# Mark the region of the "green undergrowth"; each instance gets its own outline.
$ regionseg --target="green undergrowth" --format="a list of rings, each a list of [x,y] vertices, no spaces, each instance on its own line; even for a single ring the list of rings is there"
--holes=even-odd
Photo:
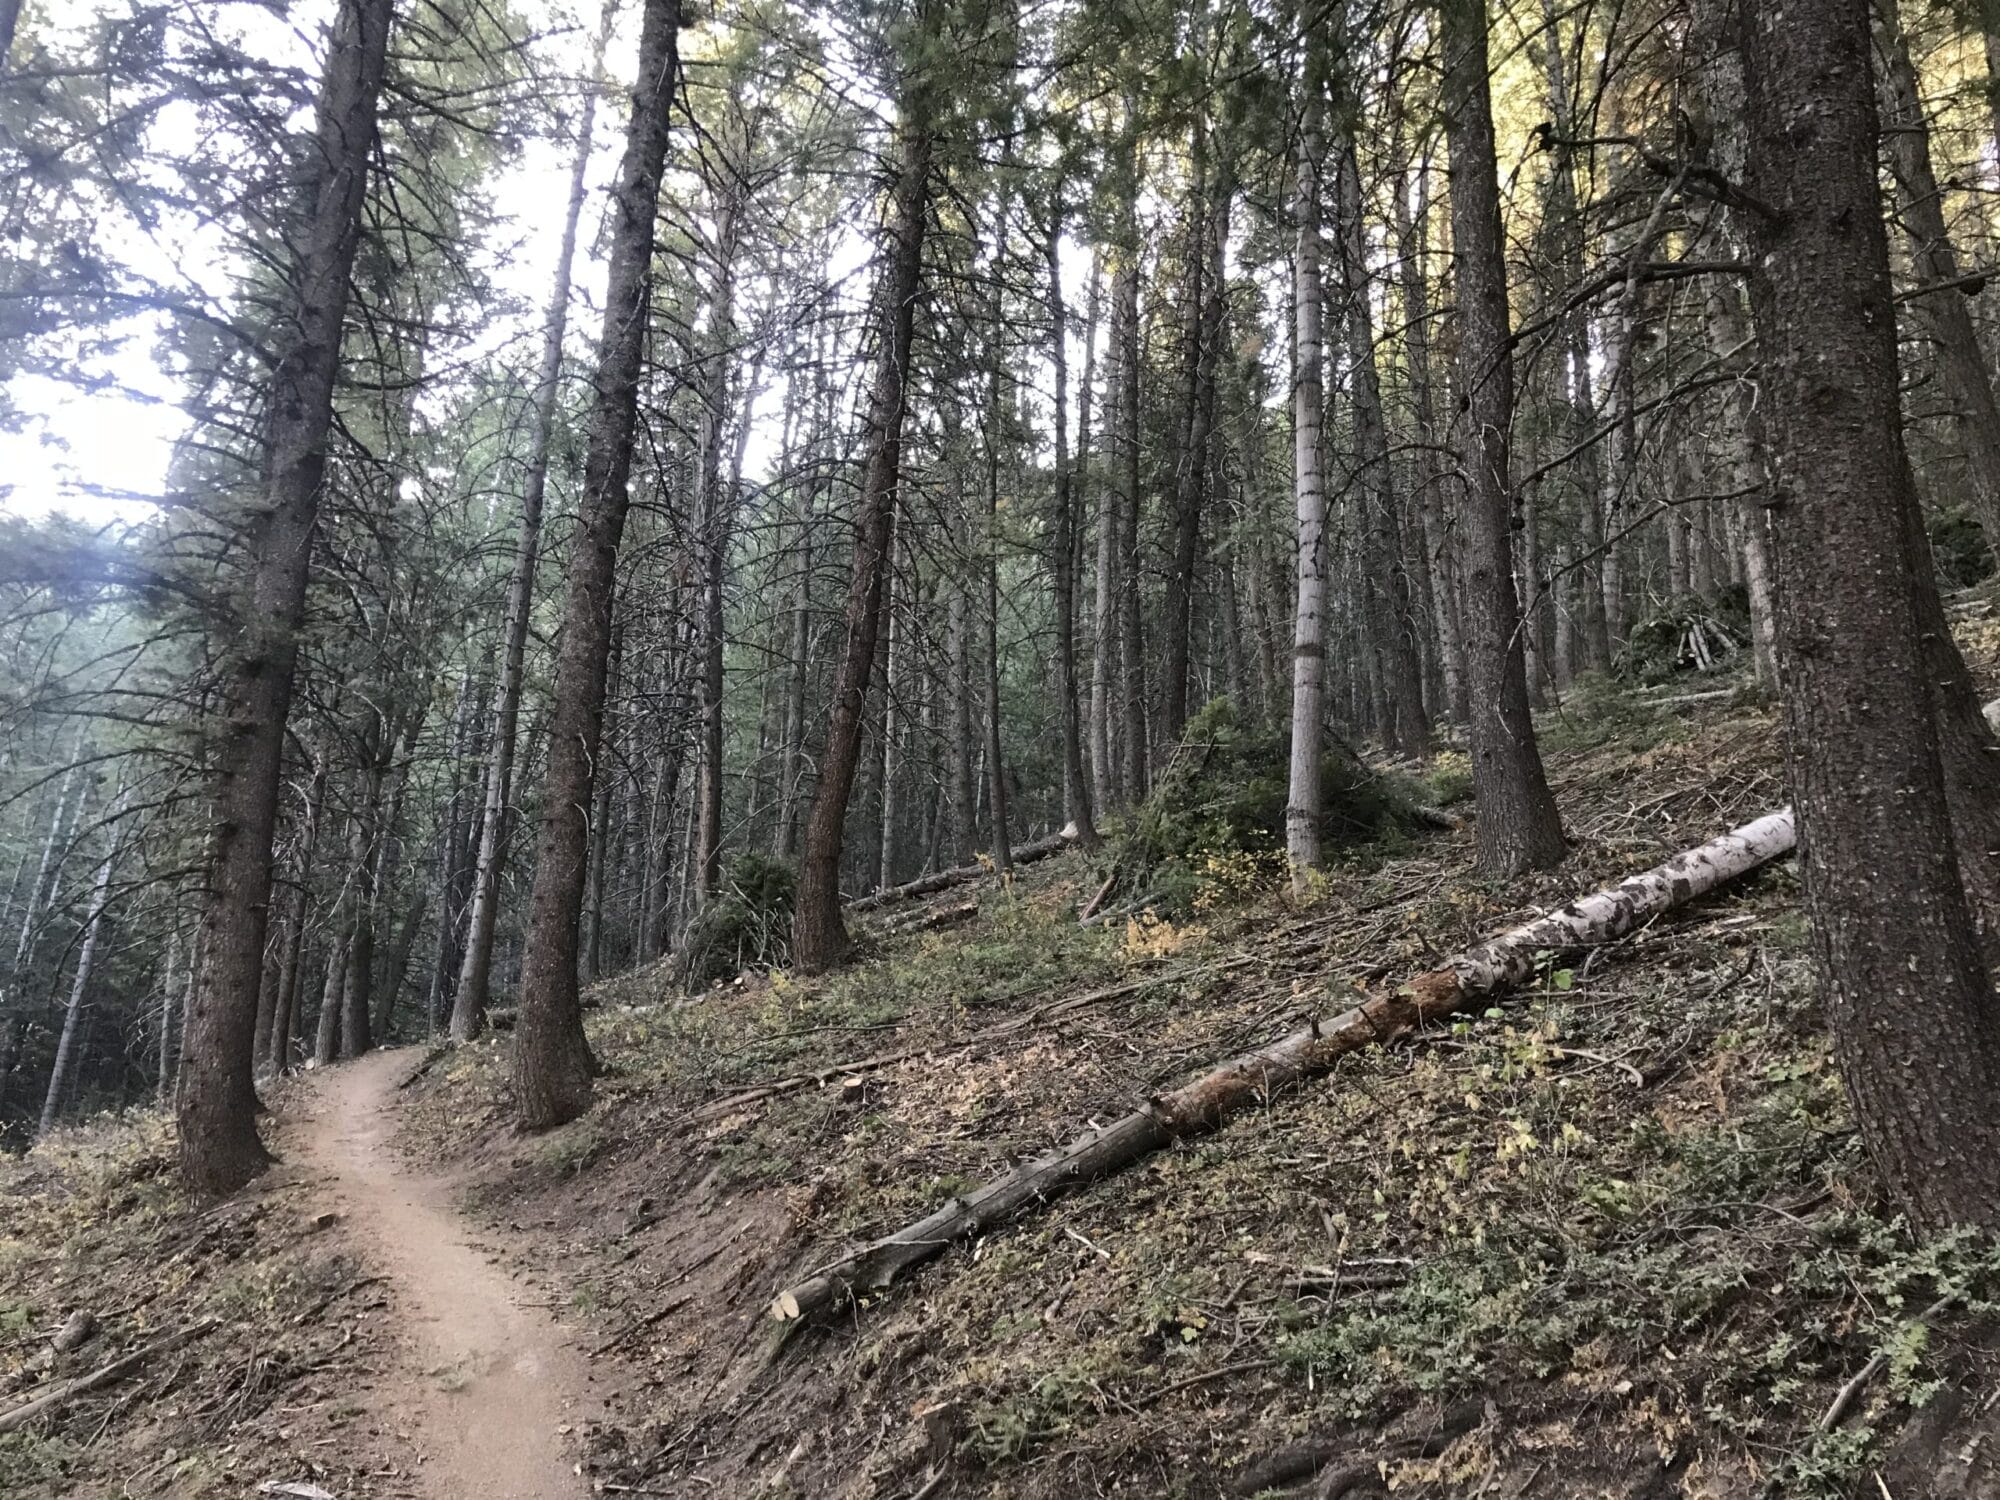
[[[1076,889],[1087,873],[1070,858],[1038,866],[982,892],[982,919],[972,927],[871,942],[860,961],[811,979],[783,970],[744,974],[684,997],[667,964],[609,981],[588,992],[587,1032],[605,1069],[599,1096],[660,1109],[703,1103],[764,1081],[860,1056],[974,1035],[997,1015],[1124,970],[1126,934],[1120,927],[1080,927],[1074,916]],[[507,1038],[497,1037],[451,1052],[431,1072],[439,1086],[419,1093],[412,1105],[424,1131],[458,1132],[481,1115],[504,1121],[508,1101]],[[767,1160],[793,1156],[782,1141],[798,1121],[782,1108],[752,1131],[759,1139],[723,1142],[721,1164],[731,1180],[763,1180],[778,1175]],[[593,1163],[605,1143],[587,1144],[567,1131],[525,1150],[523,1163],[554,1175],[569,1175]]]
[[[829,1430],[897,1432],[914,1409],[933,1413],[904,1492],[945,1457],[967,1494],[1035,1500],[1099,1491],[1212,1497],[1257,1459],[1308,1438],[1362,1453],[1462,1402],[1491,1403],[1496,1417],[1441,1461],[1395,1469],[1393,1494],[1644,1494],[1832,1500],[1869,1489],[1909,1420],[1959,1368],[1969,1324],[2000,1312],[2000,1249],[1969,1235],[1919,1244],[1885,1208],[1852,1126],[1816,1002],[1795,876],[1777,868],[1600,951],[1549,962],[1526,991],[1403,1046],[1349,1056],[1330,1078],[996,1227],[787,1348],[787,1387]],[[1447,840],[1363,844],[1315,902],[1270,899],[1252,857],[1274,782],[1234,774],[1269,754],[1215,711],[1208,769],[1158,809],[1153,848],[1195,875],[1185,906],[1079,928],[1073,912],[1103,878],[1071,854],[982,887],[978,920],[946,932],[879,940],[849,969],[810,981],[781,971],[714,986],[692,1003],[631,1004],[632,988],[602,988],[592,1035],[606,1061],[604,1136],[649,1142],[711,1100],[674,1170],[775,1206],[791,1229],[743,1280],[743,1316],[787,1276],[916,1219],[1024,1159],[1390,975],[1418,972],[1471,941],[1770,805],[1770,720],[1746,705],[1689,717],[1589,685],[1576,693],[1582,741],[1550,752],[1579,848],[1569,868],[1503,886],[1473,877]],[[726,1111],[733,1091],[889,1051],[915,1060]],[[831,1486],[863,1456],[838,1437],[790,1484]],[[1881,1364],[1841,1421],[1818,1431],[1833,1395],[1879,1355]],[[1036,1018],[1052,1001],[1134,984],[1054,1025]],[[1444,758],[1410,800],[1443,801],[1464,761]],[[643,1284],[621,1294],[635,1316],[649,1304]],[[578,1193],[604,1163],[582,1152]],[[707,1416],[675,1407],[674,1430]]]
[[[1676,1465],[1749,1466],[1755,1482],[1714,1492],[1831,1499],[1850,1494],[1902,1420],[1933,1395],[1946,1372],[1918,1313],[1947,1298],[1953,1320],[2000,1311],[2000,1248],[1989,1238],[1956,1234],[1921,1246],[1878,1207],[1818,1022],[1805,963],[1778,944],[1761,994],[1748,995],[1747,965],[1699,974],[1706,998],[1670,1011],[1674,981],[1644,983],[1663,1007],[1643,1012],[1595,987],[1558,988],[1454,1026],[1412,1052],[1373,1053],[1284,1109],[1159,1159],[1055,1224],[1029,1224],[1008,1248],[1009,1264],[963,1268],[944,1295],[953,1302],[1013,1301],[1004,1284],[1029,1268],[1091,1280],[1098,1316],[1080,1341],[999,1314],[962,1373],[971,1412],[965,1452],[992,1467],[1101,1444],[1121,1405],[1179,1375],[1261,1352],[1274,1362],[1236,1400],[1294,1412],[1280,1437],[1352,1424],[1359,1431],[1430,1403],[1490,1395],[1515,1431],[1574,1423],[1585,1409]],[[1879,1351],[1886,1363],[1851,1420],[1822,1435],[1814,1429],[1835,1388]],[[1356,1285],[1337,1293],[1284,1267],[1350,1265]],[[1112,1251],[1112,1262],[1092,1264],[1065,1227]]]
[[[1555,755],[1613,751],[1642,754],[1687,744],[1699,731],[1700,718],[1674,712],[1674,705],[1663,705],[1632,689],[1632,685],[1613,676],[1596,673],[1581,676],[1567,688],[1561,700],[1536,716],[1537,738],[1544,753]],[[1748,680],[1735,672],[1700,676],[1689,674],[1685,685],[1688,692],[1724,690],[1748,692]]]
[[[1289,790],[1289,733],[1284,727],[1246,720],[1227,697],[1214,698],[1188,722],[1178,745],[1157,774],[1147,799],[1133,812],[1107,822],[1111,862],[1128,897],[1142,894],[1156,912],[1177,915],[1196,906],[1205,893],[1221,890],[1235,899],[1277,888],[1287,877],[1285,816]],[[1335,862],[1388,857],[1404,848],[1413,829],[1412,806],[1456,799],[1469,790],[1469,772],[1461,788],[1455,778],[1437,790],[1412,776],[1372,769],[1345,744],[1330,744],[1321,760],[1321,834],[1324,856]]]
[[[721,888],[690,924],[675,962],[675,971],[687,989],[696,990],[750,968],[768,968],[788,961],[797,872],[788,863],[767,854],[747,852],[732,860],[723,877]]]

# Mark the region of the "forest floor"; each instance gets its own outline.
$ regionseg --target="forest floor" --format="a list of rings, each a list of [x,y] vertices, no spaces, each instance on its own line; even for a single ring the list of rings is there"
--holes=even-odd
[[[986,1233],[857,1306],[782,1338],[765,1305],[786,1283],[1203,1067],[1781,803],[1774,716],[1742,698],[1596,692],[1545,719],[1544,748],[1575,851],[1562,869],[1503,884],[1471,876],[1469,831],[1350,851],[1310,903],[1278,897],[1255,861],[1219,861],[1197,911],[1082,928],[1074,915],[1099,879],[1073,854],[929,903],[940,914],[977,894],[978,914],[939,931],[900,932],[922,905],[872,914],[861,961],[825,979],[748,975],[689,998],[651,969],[596,986],[590,1029],[607,1072],[586,1118],[534,1139],[510,1129],[504,1038],[439,1055],[407,1090],[417,1054],[383,1055],[273,1091],[286,1167],[222,1210],[194,1211],[171,1188],[164,1124],[149,1115],[64,1133],[0,1178],[11,1201],[0,1257],[0,1411],[45,1379],[47,1335],[74,1306],[96,1309],[106,1329],[61,1374],[210,1316],[226,1326],[0,1443],[0,1494],[240,1495],[296,1481],[345,1497],[615,1494],[853,1500],[1248,1496],[1988,1496],[2000,1252],[1983,1240],[1915,1244],[1892,1217],[1855,1139],[1818,1011],[1794,869],[1783,863],[1594,952],[1551,960],[1527,989],[1402,1045],[1351,1056],[1329,1078]],[[512,1450],[545,1479],[509,1490],[468,1476]],[[1990,683],[2000,631],[1977,622],[1966,638]]]

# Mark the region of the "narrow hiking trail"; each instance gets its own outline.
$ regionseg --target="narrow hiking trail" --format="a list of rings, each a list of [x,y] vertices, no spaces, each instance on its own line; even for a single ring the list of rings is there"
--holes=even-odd
[[[386,1277],[402,1317],[405,1354],[364,1398],[385,1418],[410,1430],[423,1461],[415,1477],[430,1500],[564,1500],[590,1493],[563,1434],[599,1409],[586,1361],[559,1324],[524,1299],[523,1289],[473,1243],[469,1227],[452,1203],[452,1182],[405,1165],[392,1150],[397,1086],[412,1066],[412,1051],[379,1051],[316,1073],[310,1115],[298,1125],[303,1160],[324,1181],[341,1228],[368,1269]]]

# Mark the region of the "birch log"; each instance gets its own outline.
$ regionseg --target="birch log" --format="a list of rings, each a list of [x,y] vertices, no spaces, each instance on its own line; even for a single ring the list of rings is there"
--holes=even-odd
[[[1792,810],[1786,807],[1632,877],[1521,925],[1394,990],[1225,1063],[1176,1090],[1154,1097],[1139,1109],[940,1207],[927,1218],[851,1253],[778,1293],[769,1306],[771,1317],[788,1322],[893,1283],[905,1270],[1047,1198],[1111,1174],[1182,1137],[1214,1127],[1239,1110],[1267,1102],[1277,1092],[1329,1071],[1339,1058],[1373,1043],[1385,1043],[1528,979],[1546,953],[1614,941],[1649,920],[1788,854],[1796,843]]]

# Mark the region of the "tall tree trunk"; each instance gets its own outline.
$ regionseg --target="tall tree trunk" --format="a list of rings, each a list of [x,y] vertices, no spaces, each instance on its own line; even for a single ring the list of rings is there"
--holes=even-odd
[[[949,792],[954,850],[957,864],[971,864],[975,854],[977,822],[972,667],[972,603],[968,545],[960,545],[960,563],[948,582],[948,693],[951,724],[949,754]],[[967,501],[955,482],[951,504],[961,543],[969,543],[969,527],[965,523]]]
[[[348,949],[350,973],[343,992],[340,1056],[351,1060],[372,1048],[371,988],[373,976],[377,909],[377,858],[382,826],[382,807],[386,759],[393,754],[393,739],[379,712],[371,708],[362,740],[363,765],[359,798],[350,826],[349,864],[352,895],[351,937]]]
[[[780,816],[779,853],[788,859],[796,854],[804,802],[805,724],[811,672],[810,654],[812,638],[811,581],[815,554],[814,535],[818,499],[823,490],[834,425],[834,384],[826,372],[833,333],[824,319],[821,328],[815,331],[813,348],[814,362],[815,438],[808,451],[813,461],[811,480],[804,488],[796,523],[796,582],[793,594],[790,673],[787,697],[785,744],[785,793]]]
[[[1919,285],[1945,288],[1914,299],[1915,310],[1934,340],[1939,375],[1965,452],[1972,510],[1989,544],[2000,552],[2000,404],[1970,314],[1970,301],[1955,283],[1962,270],[1945,222],[1943,193],[1932,166],[1930,134],[1909,49],[1892,2],[1875,0],[1874,17],[1882,66],[1878,80],[1884,143],[1894,185],[1898,217],[1907,233],[1914,277]]]
[[[616,779],[608,774],[595,778],[595,792],[587,827],[585,860],[587,871],[577,965],[582,983],[593,983],[605,970],[606,891],[612,869],[611,813]],[[606,702],[617,699],[624,631],[616,616],[616,598],[612,599],[613,620],[608,654]],[[605,740],[600,716],[599,750]],[[683,852],[692,846],[683,840]]]
[[[1745,373],[1745,378],[1729,392],[1727,404],[1730,423],[1724,438],[1729,459],[1725,471],[1727,487],[1739,494],[1733,503],[1740,512],[1743,574],[1749,605],[1755,678],[1760,688],[1771,693],[1778,687],[1773,559],[1771,554],[1766,463],[1765,417],[1747,373],[1753,357],[1742,312],[1742,293],[1733,277],[1713,277],[1709,293],[1707,326],[1714,354]]]
[[[1388,714],[1382,729],[1385,742],[1404,755],[1425,760],[1431,748],[1409,579],[1402,566],[1401,529],[1376,357],[1362,191],[1350,120],[1336,151],[1342,272],[1346,299],[1345,321],[1358,462],[1362,473],[1357,495],[1365,508],[1364,571]]]
[[[284,920],[279,983],[271,1028],[262,1060],[275,1075],[285,1073],[291,1065],[290,1044],[302,970],[306,920],[308,908],[304,885],[302,881]]]
[[[26,981],[28,967],[33,954],[39,921],[46,904],[54,899],[54,883],[59,873],[59,857],[79,819],[88,788],[79,784],[86,774],[82,763],[84,740],[79,730],[70,761],[60,781],[46,837],[43,842],[33,884],[27,892],[22,921],[9,973],[8,990],[17,991]],[[6,992],[0,990],[0,1000],[6,999]]]
[[[806,500],[807,511],[800,518],[797,534],[799,580],[789,612],[789,639],[784,720],[781,751],[782,767],[777,851],[781,857],[789,859],[796,853],[802,796],[805,720],[811,638],[811,616],[808,578],[811,570],[810,499]]]
[[[345,985],[350,973],[347,957],[351,933],[345,924],[347,907],[344,901],[339,909],[343,925],[332,934],[332,945],[328,953],[320,1006],[316,1020],[313,1061],[316,1066],[328,1066],[339,1054]]]
[[[578,228],[585,192],[597,96],[595,86],[585,91],[576,127],[577,139],[553,284],[546,310],[504,630],[499,690],[494,704],[469,911],[449,1026],[453,1041],[470,1041],[482,1031],[489,1002],[501,872],[507,841],[527,637],[530,624],[548,471],[551,457]],[[614,9],[607,0],[593,51],[592,81],[600,74]],[[441,905],[440,922],[450,924],[454,911]]]
[[[1134,237],[1127,262],[1121,266],[1114,282],[1114,330],[1119,343],[1119,447],[1120,480],[1117,497],[1117,593],[1121,762],[1120,777],[1122,798],[1134,806],[1144,800],[1149,782],[1146,672],[1143,648],[1139,546],[1140,473],[1141,467],[1140,356],[1137,245]]]
[[[1180,440],[1172,507],[1172,540],[1163,600],[1164,661],[1161,688],[1161,742],[1177,743],[1187,719],[1193,608],[1215,407],[1214,386],[1223,302],[1219,276],[1233,190],[1227,164],[1209,162],[1215,132],[1199,111],[1192,125],[1185,261],[1184,362]]]
[[[526,1128],[543,1129],[574,1118],[588,1107],[594,1063],[583,1029],[578,997],[579,927],[591,833],[588,818],[602,737],[617,555],[629,505],[629,482],[650,300],[649,289],[658,199],[676,90],[679,0],[645,0],[634,95],[624,151],[613,193],[604,323],[588,428],[583,490],[567,580],[534,881],[530,898],[514,1064],[517,1106]]]
[[[1083,848],[1094,849],[1098,845],[1083,747],[1076,662],[1077,473],[1068,450],[1067,316],[1061,281],[1060,252],[1062,209],[1059,193],[1052,205],[1046,247],[1054,395],[1053,415],[1055,455],[1051,565],[1057,633],[1057,683],[1064,769],[1065,819]],[[1078,464],[1088,443],[1088,376],[1078,400],[1083,409]],[[1093,274],[1090,331],[1094,333],[1096,288]]]
[[[1869,69],[1869,0],[1802,0],[1781,10],[1746,6],[1742,18],[1751,148],[1750,186],[1777,215],[1745,214],[1781,504],[1773,509],[1788,755],[1819,961],[1839,1059],[1862,1135],[1891,1192],[1920,1227],[2000,1223],[2000,1011],[1978,952],[1953,843],[1907,520],[1915,511],[1914,485],[1903,443],[1893,305],[1875,167],[1877,120]]]
[[[1552,245],[1550,281],[1565,298],[1583,280],[1586,234],[1577,199],[1574,111],[1565,57],[1566,42],[1558,0],[1540,0],[1544,27],[1543,72],[1547,105],[1556,143],[1552,149],[1544,219]],[[1599,448],[1591,444],[1567,466],[1563,484],[1577,528],[1577,546],[1584,560],[1572,572],[1570,589],[1576,665],[1585,670],[1608,670],[1612,656],[1603,582],[1604,513],[1601,508]],[[1557,439],[1565,449],[1583,444],[1596,423],[1588,317],[1580,308],[1561,315],[1556,355],[1559,413]]]
[[[1318,39],[1309,32],[1303,87],[1304,98],[1296,168],[1295,239],[1292,280],[1295,324],[1293,406],[1295,508],[1297,523],[1297,597],[1294,631],[1289,788],[1285,819],[1294,891],[1303,894],[1320,863],[1321,769],[1326,598],[1325,574],[1327,509],[1324,466],[1324,329],[1322,208],[1324,67]]]
[[[1443,0],[1442,30],[1459,339],[1459,384],[1466,415],[1462,430],[1462,462],[1466,477],[1465,625],[1479,868],[1489,875],[1512,875],[1558,862],[1566,852],[1559,816],[1545,779],[1529,711],[1511,542],[1513,499],[1508,448],[1514,398],[1511,342],[1489,81],[1487,22],[1482,0]]]
[[[1600,564],[1607,632],[1613,653],[1622,648],[1632,624],[1633,593],[1627,576],[1636,544],[1623,538],[1625,513],[1639,478],[1640,439],[1637,424],[1636,377],[1640,315],[1644,283],[1642,271],[1667,229],[1667,213],[1681,196],[1685,167],[1660,188],[1650,214],[1629,244],[1609,245],[1611,258],[1626,267],[1606,339],[1604,388],[1608,415],[1608,458],[1601,475],[1602,550]]]
[[[1122,473],[1115,468],[1098,487],[1093,578],[1092,655],[1089,721],[1092,785],[1096,809],[1110,811],[1121,801],[1120,768],[1114,724],[1114,702],[1119,673],[1117,566],[1119,549]],[[1121,364],[1120,295],[1114,270],[1105,403],[1107,456],[1116,459],[1120,443]]]
[[[111,842],[95,872],[83,929],[83,941],[78,957],[39,1124],[38,1136],[46,1136],[55,1126],[77,1041],[81,1015],[85,1010],[113,876],[123,840],[123,829],[118,826],[127,801],[122,792],[107,820]]]
[[[1444,702],[1452,719],[1464,724],[1469,718],[1461,598],[1453,544],[1449,544],[1448,476],[1437,455],[1441,436],[1436,423],[1431,368],[1431,312],[1426,267],[1430,201],[1428,165],[1420,164],[1416,176],[1414,210],[1401,186],[1395,195],[1404,321],[1404,352],[1419,451],[1416,468],[1422,492],[1417,502],[1439,644]]]
[[[827,739],[807,826],[793,930],[793,960],[805,974],[821,972],[844,959],[849,944],[840,909],[839,870],[847,809],[859,760],[868,686],[873,673],[893,511],[899,484],[908,369],[921,271],[932,147],[928,106],[920,84],[907,89],[894,185],[890,246],[878,295],[877,314],[883,325],[869,409],[869,447],[856,521],[856,541],[845,614],[846,640],[834,681]]]
[[[983,618],[987,804],[992,859],[1002,876],[1012,869],[1005,760],[1002,737],[1001,659],[999,636],[1000,479],[1003,441],[1007,435],[1008,415],[1002,398],[1000,332],[1004,324],[999,285],[1007,270],[1004,263],[1010,198],[1004,189],[999,196],[994,224],[985,415],[982,426],[985,469],[985,509],[980,551],[984,592]]]
[[[879,890],[889,888],[895,882],[897,829],[900,812],[897,796],[898,760],[897,753],[901,736],[900,720],[904,643],[900,638],[896,593],[896,553],[899,528],[892,511],[888,554],[882,599],[883,689],[879,769],[879,808],[876,883]]]
[[[241,527],[250,567],[249,592],[237,605],[240,634],[224,677],[229,722],[215,752],[216,803],[212,851],[213,885],[204,922],[203,971],[187,1021],[184,1071],[177,1112],[182,1177],[197,1194],[222,1195],[241,1187],[270,1160],[257,1135],[252,1045],[270,894],[280,776],[340,355],[341,337],[384,71],[393,0],[340,0],[332,29],[306,178],[293,303],[279,325],[286,341],[272,372],[265,430],[266,501]]]
[[[698,893],[704,905],[719,890],[722,876],[724,625],[726,566],[735,495],[722,493],[722,448],[729,407],[730,355],[735,338],[734,275],[741,213],[740,184],[733,176],[717,209],[715,240],[716,282],[711,298],[707,356],[701,372],[700,488],[698,506],[698,538],[702,565],[700,673],[700,768],[697,835]]]
[[[162,967],[161,1003],[156,1065],[155,1090],[156,1103],[163,1106],[168,1102],[172,1081],[174,1021],[177,987],[181,984],[180,969],[182,934],[178,913],[170,916],[167,948]],[[0,1089],[4,1089],[7,1073],[12,1070],[10,1065],[0,1068]],[[193,956],[190,952],[190,968],[193,968]]]
[[[482,819],[484,772],[492,746],[480,746],[477,722],[486,713],[483,686],[469,663],[462,672],[450,743],[452,770],[451,792],[438,838],[433,880],[438,916],[427,1002],[427,1018],[431,1031],[447,1033],[463,964],[476,869],[477,847],[483,837]]]

